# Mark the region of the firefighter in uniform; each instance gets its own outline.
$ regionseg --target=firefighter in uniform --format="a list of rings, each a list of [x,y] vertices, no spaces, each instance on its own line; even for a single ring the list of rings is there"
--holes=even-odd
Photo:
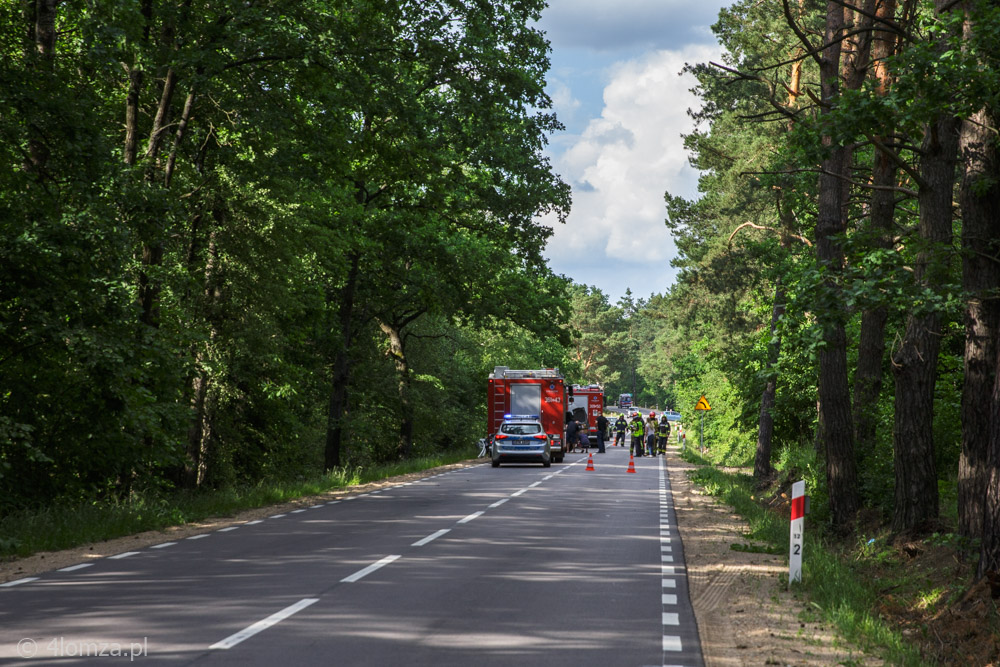
[[[666,449],[671,430],[671,427],[666,415],[667,414],[663,414],[657,427],[657,440],[658,454],[666,455]]]
[[[619,414],[618,418],[614,424],[615,438],[613,446],[618,446],[619,444],[624,447],[625,434],[628,425],[623,414]]]
[[[640,413],[634,413],[630,424],[631,440],[630,451],[636,456],[643,456],[643,448],[644,426]]]

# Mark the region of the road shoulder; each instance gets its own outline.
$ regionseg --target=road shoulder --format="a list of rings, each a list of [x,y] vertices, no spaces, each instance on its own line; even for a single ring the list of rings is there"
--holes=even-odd
[[[688,571],[689,585],[706,667],[722,667],[769,664],[826,667],[837,664],[882,665],[882,661],[848,645],[825,623],[803,621],[806,605],[783,586],[779,577],[787,572],[787,556],[733,550],[730,545],[747,543],[745,522],[729,508],[702,492],[689,478],[688,472],[696,467],[680,459],[677,447],[670,447],[667,458],[673,501]]]

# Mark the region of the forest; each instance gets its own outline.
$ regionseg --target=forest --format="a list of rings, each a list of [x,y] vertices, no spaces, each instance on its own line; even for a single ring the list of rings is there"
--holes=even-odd
[[[565,222],[572,194],[543,154],[548,138],[561,129],[545,90],[549,45],[536,23],[544,0],[269,0],[0,0],[0,517],[35,508],[248,484],[447,451],[468,452],[485,430],[485,378],[495,365],[561,368],[572,382],[602,382],[608,396],[635,391],[638,405],[678,409],[691,430],[697,397],[707,395],[706,456],[719,464],[749,466],[760,485],[793,471],[808,481],[815,519],[848,536],[860,515],[876,515],[897,533],[931,531],[953,506],[959,537],[979,558],[978,577],[1000,573],[1000,195],[996,116],[1000,109],[1000,7],[975,0],[743,0],[722,11],[713,29],[726,53],[720,62],[688,64],[702,101],[685,141],[702,193],[693,201],[665,192],[665,221],[676,241],[678,280],[666,293],[610,301],[600,290],[552,273],[542,254],[552,230],[537,222],[545,213]]]

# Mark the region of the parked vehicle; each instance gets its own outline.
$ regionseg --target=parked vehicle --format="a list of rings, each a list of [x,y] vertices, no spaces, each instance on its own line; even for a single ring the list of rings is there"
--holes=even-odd
[[[566,453],[564,440],[566,420],[567,400],[565,381],[564,377],[557,368],[529,370],[517,370],[498,365],[489,376],[487,401],[488,417],[487,429],[489,438],[499,433],[506,415],[537,415],[545,433],[549,436],[551,460],[557,463],[562,461]]]
[[[545,467],[551,467],[551,437],[546,433],[538,415],[515,415],[506,415],[493,439],[491,456],[493,468],[499,467],[501,463],[516,462],[539,462]]]
[[[604,392],[602,387],[598,384],[584,385],[572,385],[569,389],[568,410],[578,422],[586,425],[587,432],[592,444],[596,443],[596,435],[597,431],[596,422],[598,417],[603,413],[604,405]]]

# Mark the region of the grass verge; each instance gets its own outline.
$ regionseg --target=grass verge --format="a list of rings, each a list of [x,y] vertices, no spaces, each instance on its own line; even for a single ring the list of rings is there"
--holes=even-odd
[[[803,581],[795,585],[798,595],[807,602],[809,611],[837,628],[840,635],[850,642],[880,656],[887,664],[915,667],[926,664],[915,646],[883,621],[874,611],[877,605],[876,597],[879,586],[875,585],[874,577],[842,558],[837,550],[831,547],[817,527],[807,525],[803,553]],[[692,480],[710,494],[731,507],[744,518],[749,527],[746,537],[787,554],[789,542],[788,514],[773,511],[755,490],[753,476],[722,471],[713,467],[695,453],[689,452],[682,458],[701,467],[691,473]]]
[[[0,559],[28,556],[39,551],[54,551],[151,530],[157,530],[215,517],[230,516],[242,511],[290,501],[445,465],[469,459],[467,452],[416,459],[372,468],[337,469],[310,479],[266,482],[240,487],[196,492],[182,491],[164,495],[136,495],[126,500],[85,503],[71,506],[55,506],[13,513],[0,519]]]

